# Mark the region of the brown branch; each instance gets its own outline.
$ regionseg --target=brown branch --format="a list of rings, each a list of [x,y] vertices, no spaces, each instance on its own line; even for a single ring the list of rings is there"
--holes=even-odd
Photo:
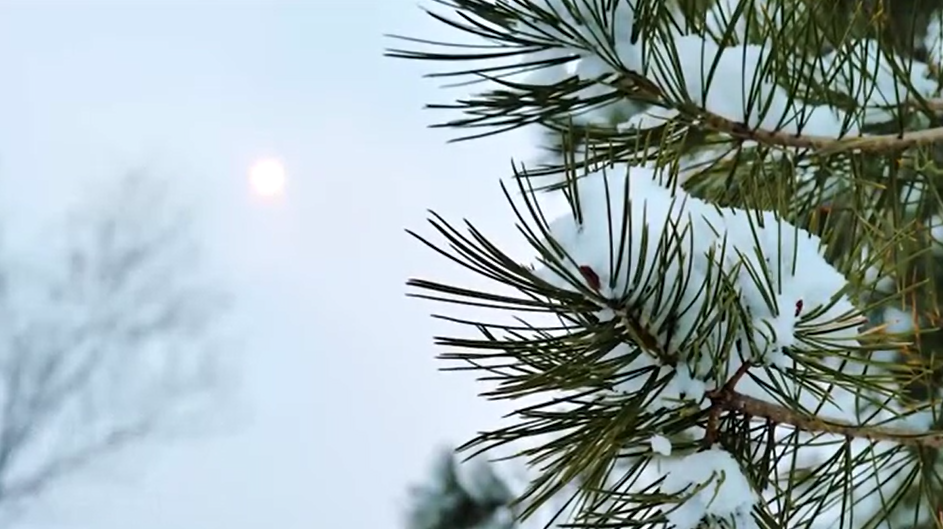
[[[712,400],[712,404],[708,412],[708,424],[706,430],[704,441],[705,446],[711,446],[716,442],[719,432],[720,415],[724,408],[717,404],[717,399],[721,399],[729,393],[733,393],[736,385],[752,366],[749,361],[745,361],[720,389],[708,392],[708,397]]]
[[[707,393],[711,403],[708,413],[708,422],[703,443],[708,446],[715,443],[719,434],[721,413],[725,411],[739,413],[749,417],[761,418],[774,425],[789,425],[806,432],[840,435],[849,438],[867,439],[874,442],[885,441],[910,446],[934,448],[943,448],[943,432],[920,433],[887,427],[857,425],[841,421],[827,420],[789,409],[783,406],[745,395],[735,391],[735,386],[753,365],[745,361],[721,388]]]
[[[744,123],[731,120],[710,112],[703,108],[697,108],[695,112],[699,121],[705,126],[715,132],[726,134],[737,139],[775,146],[815,150],[820,154],[833,154],[841,152],[855,151],[868,153],[893,152],[919,146],[943,143],[943,127],[939,127],[918,131],[866,136],[852,136],[837,138],[829,136],[798,134],[750,127]],[[615,86],[632,98],[653,102],[664,102],[669,100],[660,88],[644,78],[633,75],[628,76],[617,82]],[[927,108],[933,111],[943,110],[943,99],[933,99],[922,101],[906,101],[904,105],[917,108]]]
[[[712,410],[719,409],[741,413],[766,419],[774,423],[789,425],[803,431],[840,435],[851,438],[867,439],[871,441],[886,441],[911,446],[937,448],[943,448],[943,433],[934,432],[921,434],[901,429],[856,425],[845,422],[826,420],[791,410],[780,405],[744,395],[731,390],[720,390],[709,395],[712,401]]]
[[[707,446],[713,445],[719,436],[721,415],[724,411],[740,413],[748,417],[762,418],[773,424],[790,425],[802,431],[840,435],[850,438],[861,438],[873,441],[887,441],[909,446],[943,448],[943,432],[921,434],[900,429],[858,425],[845,422],[824,420],[737,392],[735,387],[754,365],[745,360],[721,388],[706,393],[711,402],[703,443]],[[615,310],[631,339],[652,355],[671,364],[677,361],[662,348],[657,338],[648,332],[645,324],[632,314],[628,307]]]
[[[751,362],[745,360],[730,379],[727,381],[721,391],[734,391],[736,385],[739,381],[748,371],[753,366]]]
[[[762,129],[752,129],[745,125],[716,115],[703,112],[701,119],[703,123],[714,131],[723,133],[739,139],[753,141],[761,144],[795,148],[803,148],[817,151],[821,154],[833,154],[841,152],[855,151],[868,153],[891,152],[899,151],[914,147],[943,142],[943,127],[901,133],[837,138],[824,136],[796,134]]]

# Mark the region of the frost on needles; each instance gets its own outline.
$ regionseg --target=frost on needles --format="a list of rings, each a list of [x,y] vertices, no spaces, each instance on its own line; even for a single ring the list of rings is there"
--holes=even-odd
[[[662,527],[924,529],[943,522],[943,477],[939,401],[943,264],[943,103],[941,95],[941,11],[912,12],[910,41],[900,37],[900,9],[882,1],[743,0],[448,0],[432,12],[467,40],[445,51],[397,50],[392,55],[458,64],[448,75],[486,81],[488,86],[440,107],[463,113],[445,126],[487,135],[522,127],[535,130],[542,152],[535,162],[517,166],[504,188],[527,252],[502,248],[470,224],[459,230],[438,214],[430,220],[438,240],[413,235],[494,285],[483,290],[412,279],[417,296],[467,307],[442,317],[467,328],[455,337],[437,337],[446,358],[482,372],[486,398],[524,402],[507,422],[464,445],[472,459],[456,466],[447,497],[462,497],[482,515],[469,527]],[[441,514],[444,494],[426,494],[413,510]],[[413,516],[438,521],[411,529],[456,529],[446,516]],[[482,500],[500,482],[507,501]]]

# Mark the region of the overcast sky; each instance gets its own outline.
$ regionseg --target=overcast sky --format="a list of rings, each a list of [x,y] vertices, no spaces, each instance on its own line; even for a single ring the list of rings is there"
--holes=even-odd
[[[7,226],[30,225],[54,214],[97,181],[140,166],[173,177],[186,192],[198,196],[208,225],[209,264],[237,296],[233,333],[243,353],[241,386],[228,411],[230,433],[139,450],[81,475],[52,493],[23,526],[37,529],[268,528],[396,528],[406,484],[424,476],[432,448],[444,441],[462,441],[476,429],[488,426],[500,410],[477,399],[470,377],[438,373],[430,336],[443,329],[426,316],[436,307],[404,298],[404,280],[411,276],[461,280],[465,276],[403,234],[406,227],[421,228],[428,207],[454,218],[469,217],[490,232],[507,231],[508,215],[495,183],[508,172],[510,157],[527,152],[524,138],[446,146],[449,132],[424,128],[443,116],[420,110],[422,104],[455,96],[419,76],[430,66],[382,58],[386,32],[435,38],[449,33],[421,13],[414,0],[211,1],[207,0],[0,0],[0,203]],[[270,155],[283,159],[290,176],[286,197],[276,203],[253,198],[246,187],[246,171],[254,160]]]

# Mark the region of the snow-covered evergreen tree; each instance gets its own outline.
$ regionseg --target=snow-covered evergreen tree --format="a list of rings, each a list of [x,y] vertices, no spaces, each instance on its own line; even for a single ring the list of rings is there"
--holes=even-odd
[[[480,459],[471,464],[461,461],[451,449],[441,451],[438,455],[430,482],[412,490],[413,505],[409,513],[408,526],[415,529],[511,529],[517,525],[510,506],[515,498],[503,476],[499,475],[493,464]]]
[[[482,434],[463,447],[473,458],[456,466],[451,456],[413,506],[412,528],[544,526],[715,528],[926,528],[943,525],[943,428],[938,417],[943,335],[940,331],[943,270],[943,2],[931,0],[443,0],[429,12],[455,29],[455,44],[418,42],[391,55],[457,65],[448,75],[486,82],[478,93],[442,107],[463,113],[445,125],[474,132],[468,139],[528,126],[539,132],[541,159],[513,166],[513,178],[503,184],[531,255],[511,255],[471,225],[456,227],[439,214],[430,219],[434,238],[415,236],[468,270],[493,281],[494,289],[478,290],[417,279],[410,282],[419,297],[484,309],[481,320],[453,319],[463,330],[440,340],[445,359],[481,370],[489,399],[529,399],[510,424]]]

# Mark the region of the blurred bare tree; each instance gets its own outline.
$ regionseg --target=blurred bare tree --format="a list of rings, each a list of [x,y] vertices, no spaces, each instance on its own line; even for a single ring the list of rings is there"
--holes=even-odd
[[[168,431],[217,385],[218,366],[212,331],[225,306],[223,295],[199,272],[197,239],[188,210],[174,207],[173,194],[165,181],[134,173],[75,209],[47,241],[32,241],[32,245],[42,245],[41,257],[18,263],[15,255],[0,259],[0,511],[22,504],[74,472],[128,445]]]

